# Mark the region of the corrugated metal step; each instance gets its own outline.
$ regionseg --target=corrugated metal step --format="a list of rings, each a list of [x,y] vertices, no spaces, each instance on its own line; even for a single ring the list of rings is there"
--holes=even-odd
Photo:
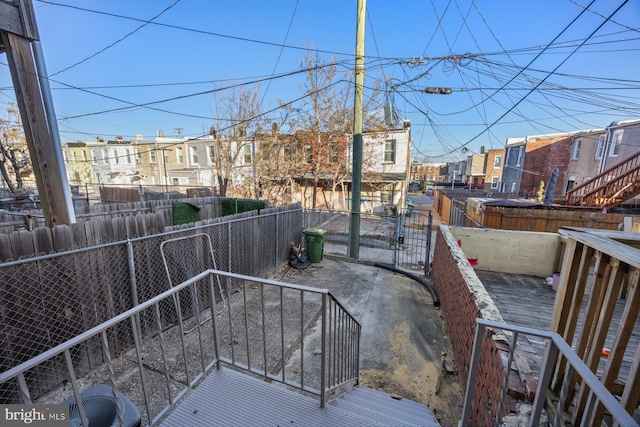
[[[439,427],[440,425],[430,409],[425,405],[420,403],[405,399],[398,400],[393,398],[389,394],[365,387],[361,386],[357,386],[352,391],[341,396],[330,403],[340,408],[353,411],[363,415],[383,420],[391,425],[414,426],[428,426]]]
[[[328,404],[324,409],[320,408],[318,400],[230,369],[224,368],[218,371],[212,371],[163,421],[160,425],[165,427],[190,425],[197,426],[213,425],[236,426],[378,426],[440,426],[426,406],[422,405],[432,418],[425,417],[425,422],[416,423],[405,421],[391,408],[388,412],[386,405],[372,412],[370,402],[363,405],[356,400],[351,402],[342,398],[335,399],[337,404]]]
[[[424,414],[426,408],[427,412],[431,412],[427,406],[407,399],[402,399],[398,400],[391,397],[391,395],[377,390],[357,385],[349,395],[349,399],[358,401],[371,402],[383,406],[389,406],[420,417]]]

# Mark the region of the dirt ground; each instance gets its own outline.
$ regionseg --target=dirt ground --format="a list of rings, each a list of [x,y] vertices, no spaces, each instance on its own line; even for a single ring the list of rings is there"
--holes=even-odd
[[[440,363],[424,360],[420,367],[416,368],[415,362],[422,359],[419,353],[415,349],[409,350],[411,354],[407,354],[405,347],[410,334],[405,325],[395,329],[391,342],[392,352],[403,356],[390,358],[387,369],[364,369],[360,371],[360,383],[365,386],[389,393],[395,397],[401,397],[425,404],[429,407],[443,427],[457,426],[462,413],[463,393],[457,372],[450,372],[451,367],[454,367],[454,361],[450,353],[444,352],[441,360],[448,362],[447,369]],[[411,359],[415,363],[408,363]]]

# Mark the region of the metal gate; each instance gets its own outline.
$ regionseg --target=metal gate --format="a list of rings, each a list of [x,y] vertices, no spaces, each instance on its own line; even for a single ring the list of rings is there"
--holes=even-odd
[[[432,230],[432,216],[430,210],[428,215],[408,209],[404,214],[397,217],[396,228],[396,242],[393,263],[394,267],[412,271],[420,271],[426,276],[429,271]]]
[[[360,222],[359,259],[365,261],[386,264],[398,268],[427,275],[430,257],[432,221],[431,212],[424,214],[410,208],[400,215],[388,215],[362,214]],[[350,214],[346,212],[319,210],[304,210],[303,228],[317,227],[327,230],[324,245],[324,253],[345,256],[349,256],[349,226]]]

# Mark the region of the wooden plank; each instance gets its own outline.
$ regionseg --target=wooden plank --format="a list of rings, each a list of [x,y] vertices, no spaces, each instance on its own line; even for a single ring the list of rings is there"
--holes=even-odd
[[[587,283],[589,276],[589,272],[594,252],[593,248],[582,244],[579,265],[577,269],[577,274],[573,291],[571,294],[571,300],[569,310],[567,316],[567,320],[558,326],[562,328],[562,335],[565,341],[571,345],[573,341],[580,313],[580,310]],[[554,377],[554,386],[560,386],[565,373],[566,361],[565,357],[560,359],[556,366]]]
[[[556,296],[552,319],[550,325],[550,331],[561,333],[563,326],[566,322],[570,307],[571,297],[575,284],[575,280],[577,276],[577,269],[573,268],[580,262],[582,244],[573,239],[568,239],[565,250],[560,279]]]
[[[595,329],[592,324],[597,323],[596,315],[600,310],[604,296],[604,284],[607,283],[610,272],[608,261],[609,257],[601,253],[596,251],[595,255],[594,278],[589,294],[586,309],[583,315],[582,327],[580,331],[575,349],[576,354],[585,361],[588,345],[591,339],[591,334]],[[575,390],[575,386],[578,381],[575,373],[570,380],[569,393],[566,402],[567,408],[571,401]]]
[[[10,240],[9,235],[5,234],[0,234],[0,262],[2,262],[14,258]]]
[[[621,317],[619,326],[615,334],[615,338],[600,381],[610,390],[611,390],[619,374],[623,358],[634,328],[640,309],[640,287],[638,283],[640,278],[640,272],[636,269],[629,274],[629,286],[627,298],[623,313]],[[600,425],[605,410],[604,406],[599,405],[589,422],[590,425]]]
[[[51,230],[47,227],[40,227],[33,230],[32,235],[34,247],[35,254],[45,254],[50,253],[54,250],[53,241]]]
[[[4,1],[0,1],[0,30],[9,32],[13,33],[17,35],[25,36],[24,30],[20,16],[19,8]]]
[[[607,237],[603,237],[600,233],[592,233],[587,230],[563,229],[558,233],[572,238],[610,256],[618,259],[624,263],[636,268],[640,268],[640,250],[636,249],[617,241]]]
[[[593,332],[591,341],[587,348],[586,357],[583,359],[592,372],[596,373],[597,367],[602,355],[602,351],[616,304],[617,298],[621,289],[623,279],[628,267],[616,259],[611,259],[610,264],[612,269],[604,294],[604,298],[597,318],[592,328]],[[586,387],[581,387],[579,393],[572,419],[574,425],[579,424],[583,414],[588,394]]]

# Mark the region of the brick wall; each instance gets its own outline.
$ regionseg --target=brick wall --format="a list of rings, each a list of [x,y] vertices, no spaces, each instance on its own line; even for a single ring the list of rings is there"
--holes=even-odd
[[[564,136],[555,138],[542,138],[529,140],[527,143],[526,153],[524,162],[520,188],[520,193],[523,194],[526,190],[531,194],[539,185],[540,181],[544,181],[546,190],[549,179],[554,168],[558,168],[559,173],[558,176],[556,189],[554,193],[556,196],[564,195],[566,191],[566,174],[568,167],[571,151],[571,136]]]
[[[451,234],[447,226],[438,226],[432,270],[432,279],[440,298],[444,319],[454,350],[461,384],[467,384],[476,327],[476,318],[480,317],[503,322],[502,318],[486,291]],[[472,425],[482,426],[495,425],[495,413],[497,409],[504,377],[504,368],[508,347],[500,342],[500,338],[491,331],[487,330],[488,335],[481,352],[477,380],[473,387],[475,391],[473,408],[471,418]],[[510,412],[512,406],[508,401],[506,411]]]

